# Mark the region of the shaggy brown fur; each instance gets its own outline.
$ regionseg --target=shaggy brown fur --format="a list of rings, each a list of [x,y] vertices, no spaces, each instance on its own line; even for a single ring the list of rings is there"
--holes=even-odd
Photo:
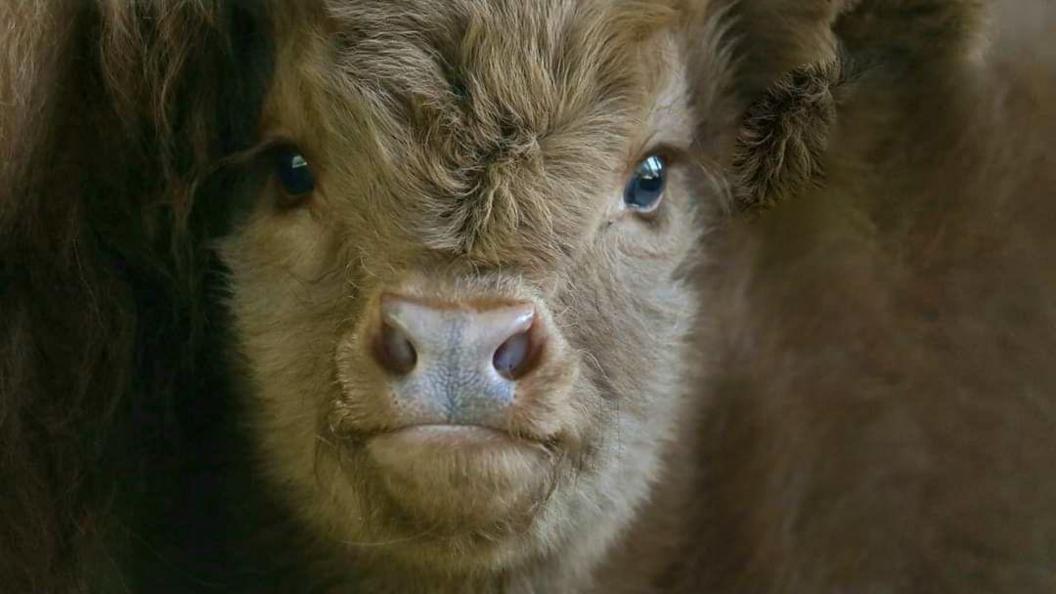
[[[1049,471],[1056,449],[1053,412],[1056,276],[1052,272],[1055,167],[1049,152],[1056,130],[1056,85],[1051,33],[1056,14],[1052,3],[996,2],[986,14],[978,2],[861,2],[834,25],[846,50],[849,83],[834,92],[838,117],[819,163],[826,176],[820,188],[795,195],[750,225],[734,226],[710,276],[723,345],[699,448],[708,464],[691,493],[699,502],[695,553],[671,576],[686,592],[1046,592],[1056,587],[1053,502],[1056,488]],[[685,568],[709,568],[692,577]]]
[[[1049,592],[1056,586],[1056,483],[1048,475],[1056,457],[1053,276],[1056,170],[1046,150],[1056,132],[1052,3],[955,0],[547,0],[543,1],[79,2],[0,2],[0,482],[0,585],[11,592],[791,592]],[[406,451],[385,471],[374,448],[390,422],[375,372],[358,348],[377,295],[395,287],[409,295],[530,299],[554,330],[551,372],[526,383],[517,429],[539,455],[486,455],[474,466],[456,453]],[[618,208],[628,170],[657,145],[674,164],[664,203],[655,217],[641,219]],[[268,169],[275,145],[303,149],[320,182],[307,204],[286,205]]]

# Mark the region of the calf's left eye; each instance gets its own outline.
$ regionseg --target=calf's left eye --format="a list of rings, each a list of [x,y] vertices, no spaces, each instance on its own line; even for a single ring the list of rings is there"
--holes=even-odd
[[[666,182],[666,162],[659,154],[653,154],[641,161],[626,186],[624,192],[624,202],[627,208],[642,213],[650,213],[658,207],[661,201]]]

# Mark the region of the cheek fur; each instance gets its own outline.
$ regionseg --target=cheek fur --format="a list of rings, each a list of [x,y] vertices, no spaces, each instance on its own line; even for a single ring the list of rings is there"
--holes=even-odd
[[[230,273],[230,304],[239,341],[236,348],[248,367],[250,388],[244,404],[256,427],[255,433],[268,453],[263,457],[273,472],[310,481],[325,403],[334,398],[333,354],[344,316],[342,308],[348,301],[343,269],[336,265],[334,242],[304,214],[276,217],[257,214],[241,231],[223,241],[219,252]]]

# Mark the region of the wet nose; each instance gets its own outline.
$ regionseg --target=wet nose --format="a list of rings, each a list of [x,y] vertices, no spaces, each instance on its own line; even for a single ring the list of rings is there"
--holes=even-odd
[[[505,408],[514,401],[517,381],[532,371],[544,337],[534,306],[523,302],[494,304],[442,303],[425,302],[388,293],[381,298],[379,323],[372,346],[374,360],[387,374],[392,394],[404,408],[411,408],[430,421],[456,423],[486,422],[502,415]]]

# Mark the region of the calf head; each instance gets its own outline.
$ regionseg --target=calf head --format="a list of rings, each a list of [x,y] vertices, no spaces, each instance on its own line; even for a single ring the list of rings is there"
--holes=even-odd
[[[570,550],[597,555],[646,494],[660,448],[679,409],[696,295],[686,280],[699,232],[715,201],[701,175],[690,99],[701,100],[686,78],[686,14],[669,2],[376,2],[358,0],[290,9],[279,20],[276,70],[261,130],[267,140],[255,153],[262,171],[252,207],[220,251],[230,271],[236,334],[249,379],[248,401],[264,473],[311,530],[347,554],[460,571],[498,570]]]

